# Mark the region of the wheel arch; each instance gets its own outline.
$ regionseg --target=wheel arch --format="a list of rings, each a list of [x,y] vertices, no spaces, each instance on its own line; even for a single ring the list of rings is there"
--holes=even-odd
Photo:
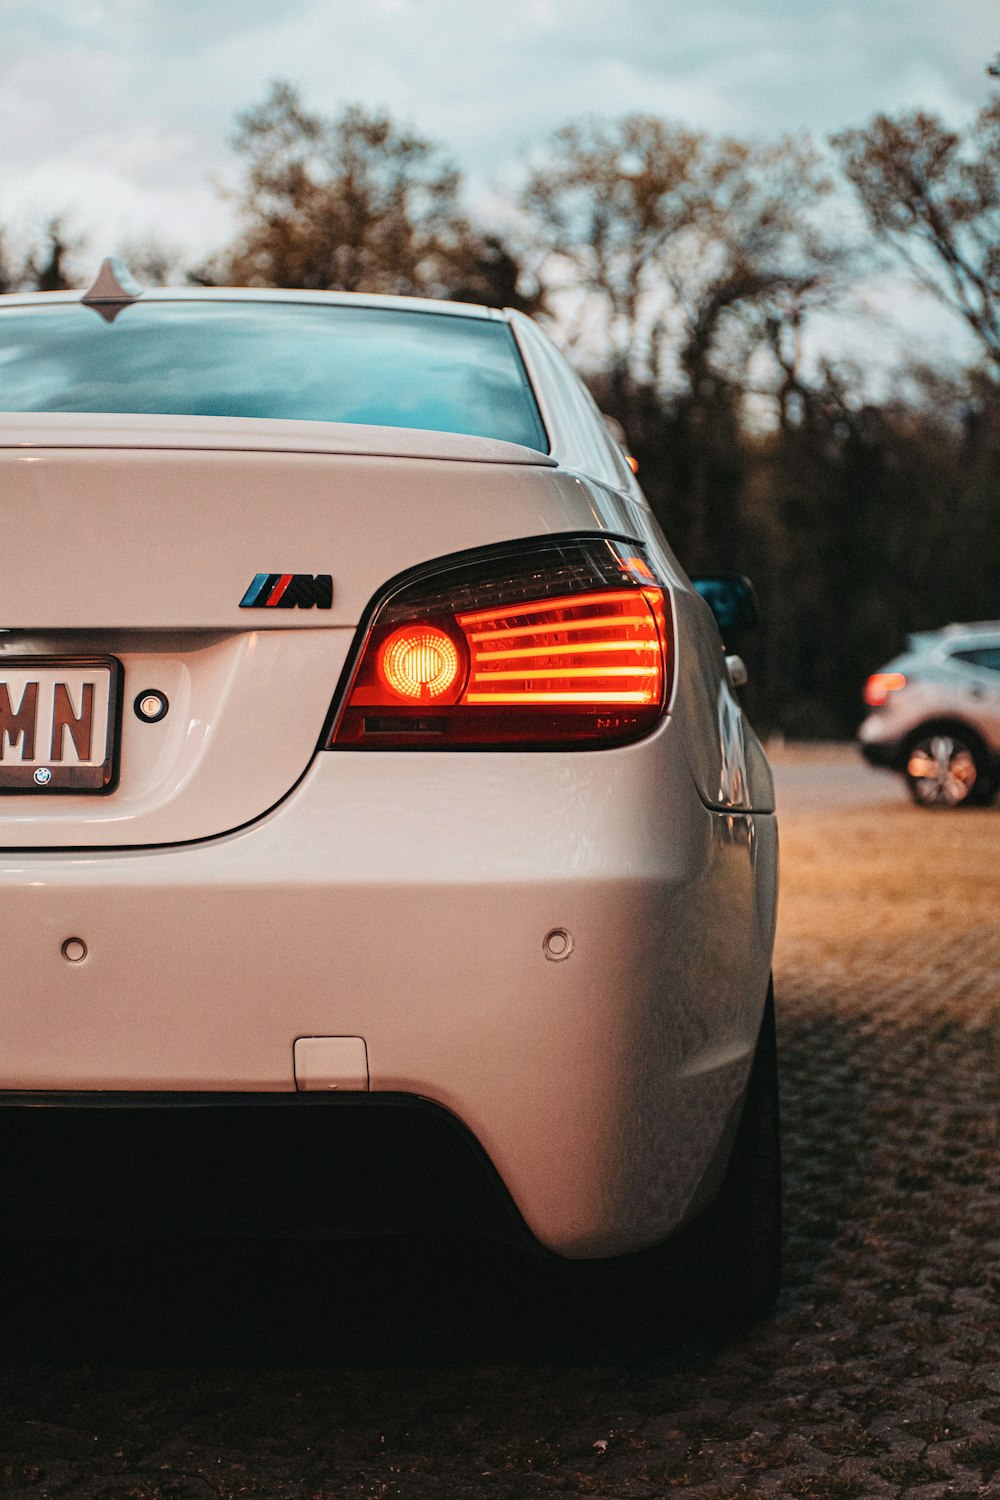
[[[1000,757],[994,753],[981,732],[974,723],[959,714],[930,715],[909,731],[901,742],[901,760],[904,771],[910,749],[922,738],[933,733],[954,734],[969,742],[970,747],[981,753],[992,770]]]

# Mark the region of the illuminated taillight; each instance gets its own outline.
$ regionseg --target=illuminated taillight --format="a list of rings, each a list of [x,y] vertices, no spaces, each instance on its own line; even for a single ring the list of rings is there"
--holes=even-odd
[[[418,624],[397,629],[379,648],[378,671],[380,680],[389,692],[404,702],[434,703],[454,701],[463,674],[457,645],[444,631],[432,625]]]
[[[907,679],[904,674],[897,672],[875,673],[868,678],[863,691],[863,697],[866,704],[873,708],[881,707],[886,701],[890,694],[899,690],[906,686]]]
[[[349,748],[549,747],[559,744],[609,744],[637,738],[656,725],[670,697],[672,645],[668,597],[649,562],[634,545],[594,538],[547,543],[441,564],[388,594],[373,612],[327,746]]]
[[[661,590],[632,588],[457,615],[457,622],[465,636],[470,658],[469,681],[461,701],[467,704],[553,704],[557,703],[660,704],[663,684],[663,632],[656,615],[662,608]]]

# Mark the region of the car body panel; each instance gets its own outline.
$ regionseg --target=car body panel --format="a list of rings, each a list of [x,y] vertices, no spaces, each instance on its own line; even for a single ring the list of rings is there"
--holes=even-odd
[[[214,302],[249,303],[259,302],[337,306],[363,306],[398,311],[422,311],[451,317],[511,321],[516,315],[480,304],[448,301],[416,296],[299,289],[243,287],[224,287],[198,288],[186,286],[145,288],[139,294],[144,302],[189,302],[197,300],[209,300]],[[0,307],[50,306],[62,303],[76,304],[86,299],[86,293],[71,289],[53,292],[16,292],[5,294]],[[125,298],[126,302],[139,299]]]
[[[512,328],[534,388],[539,409],[549,437],[549,452],[561,465],[625,494],[634,502],[645,507],[645,497],[622,451],[614,440],[591,395],[575,376],[562,355],[531,320],[514,312],[511,316]]]
[[[0,413],[0,449],[36,450],[95,449],[146,451],[331,454],[389,458],[410,458],[473,463],[525,464],[537,467],[557,467],[557,461],[549,455],[513,442],[422,429],[277,419],[163,415],[152,417],[127,413]]]
[[[52,423],[44,424],[45,444],[0,448],[0,480],[5,496],[6,547],[0,563],[0,654],[111,655],[125,665],[120,782],[109,797],[0,798],[0,847],[139,845],[207,838],[260,816],[295,784],[315,750],[357,625],[372,597],[391,577],[443,554],[530,536],[602,530],[655,542],[650,516],[607,487],[541,463],[491,461],[353,453],[147,446],[141,423],[121,418],[120,438],[143,446],[106,446],[105,420],[71,418],[68,433],[90,432],[95,446],[51,447]],[[709,804],[774,808],[763,760],[758,758],[756,798],[747,785],[743,718],[728,683],[708,610],[662,543],[657,554],[682,619],[701,617],[679,659],[678,688],[692,722],[689,740],[695,778]],[[333,575],[332,609],[241,610],[239,606],[256,573],[286,570]],[[131,709],[137,693],[164,691],[172,707],[162,723],[140,724]],[[205,419],[215,443],[240,440],[246,422]],[[408,435],[382,428],[383,447],[411,448]],[[171,434],[173,444],[197,441],[194,418]],[[268,722],[285,725],[279,736],[261,725],[262,708]],[[454,451],[463,454],[474,440],[457,438]]]
[[[647,741],[600,754],[320,755],[283,805],[242,832],[176,850],[7,853],[0,861],[7,952],[18,954],[17,983],[8,986],[2,1014],[0,1088],[24,1090],[291,1091],[295,1038],[330,1035],[364,1038],[373,1089],[413,1093],[451,1109],[479,1138],[538,1240],[563,1254],[606,1254],[662,1238],[688,1211],[747,1074],[767,985],[774,920],[774,828],[771,816],[710,813],[693,787],[678,728],[669,720]],[[555,927],[573,934],[574,950],[564,962],[546,959],[542,940]],[[83,962],[67,962],[61,947],[72,936],[88,946]]]
[[[0,563],[0,658],[32,652],[55,656],[112,655],[125,665],[120,782],[110,796],[0,797],[0,846],[88,846],[177,842],[211,836],[265,813],[301,776],[315,752],[357,624],[373,596],[391,577],[443,554],[529,536],[585,530],[635,533],[633,510],[622,498],[548,465],[355,454],[103,446],[0,448],[0,484],[5,496],[5,548]],[[333,575],[332,609],[244,609],[239,606],[255,574],[287,570]],[[138,722],[131,708],[138,693],[152,689],[166,693],[171,711],[157,725]],[[394,430],[382,430],[385,447],[398,437]],[[193,441],[187,427],[174,441]]]

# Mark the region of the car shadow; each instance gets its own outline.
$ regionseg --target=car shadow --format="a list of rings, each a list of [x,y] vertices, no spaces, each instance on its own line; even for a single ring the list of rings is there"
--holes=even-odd
[[[205,1237],[48,1237],[10,1234],[0,1240],[0,1265],[5,1293],[2,1361],[9,1367],[23,1361],[115,1363],[148,1366],[229,1362],[256,1365],[316,1364],[347,1367],[386,1362],[462,1364],[471,1361],[641,1362],[667,1368],[722,1348],[742,1331],[707,1300],[696,1256],[697,1236],[681,1234],[665,1269],[663,1301],[638,1334],[565,1265],[474,1237],[434,1235],[339,1241]],[[870,1188],[871,1094],[851,1028],[810,1006],[779,1013],[786,1194],[786,1276],[778,1316],[807,1304],[841,1225],[855,1213]]]
[[[778,1005],[778,1044],[781,1085],[785,1232],[783,1289],[780,1307],[789,1312],[807,1304],[845,1226],[866,1214],[879,1193],[879,1131],[876,1124],[883,1098],[871,1065],[871,1038],[849,1017],[837,1016],[817,998],[798,996],[787,1006]]]
[[[0,1266],[4,1287],[3,1363],[9,1368],[23,1362],[135,1365],[215,1365],[364,1367],[374,1364],[449,1364],[520,1361],[625,1363],[652,1358],[667,1366],[713,1349],[733,1331],[723,1323],[695,1315],[683,1264],[665,1306],[666,1332],[650,1342],[617,1325],[613,1307],[598,1308],[559,1267],[500,1245],[458,1236],[383,1239],[345,1242],[177,1237],[162,1240],[10,1239],[0,1242]]]

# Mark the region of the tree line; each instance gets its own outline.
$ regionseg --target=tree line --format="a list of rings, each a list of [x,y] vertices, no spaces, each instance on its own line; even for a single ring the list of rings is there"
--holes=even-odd
[[[378,112],[354,105],[331,117],[307,108],[294,85],[277,81],[262,101],[239,116],[234,143],[242,174],[233,196],[238,228],[232,242],[193,268],[159,245],[131,246],[125,251],[141,280],[425,295],[519,308],[544,319],[591,385],[602,409],[621,423],[648,496],[680,560],[690,572],[736,569],[752,575],[763,603],[763,624],[754,639],[738,643],[751,663],[750,707],[762,728],[792,736],[846,736],[858,720],[863,678],[901,647],[906,632],[1000,613],[1000,92],[960,131],[923,110],[877,118],[818,147],[803,136],[766,144],[699,132],[647,115],[570,123],[538,148],[501,230],[483,225],[466,207],[461,177],[440,147]],[[879,355],[880,327],[858,310],[908,277],[965,327],[968,360],[926,346],[894,364]],[[0,235],[0,290],[55,290],[75,282],[81,247],[56,218],[40,242],[20,254]],[[832,319],[855,331],[855,349],[831,353]]]

